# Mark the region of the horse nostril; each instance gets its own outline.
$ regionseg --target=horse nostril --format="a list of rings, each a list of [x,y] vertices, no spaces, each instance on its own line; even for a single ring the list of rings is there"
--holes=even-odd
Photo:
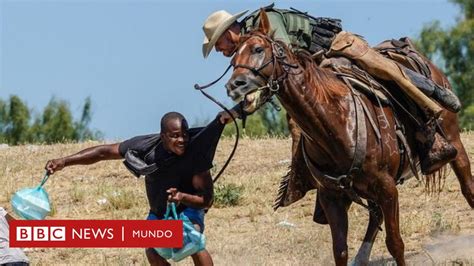
[[[247,85],[247,81],[246,78],[236,78],[233,82],[233,86],[237,88],[241,86],[243,86]]]

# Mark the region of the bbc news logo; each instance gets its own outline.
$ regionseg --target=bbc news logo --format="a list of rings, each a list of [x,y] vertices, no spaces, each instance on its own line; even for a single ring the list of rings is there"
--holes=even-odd
[[[31,221],[14,220],[10,224],[10,246],[13,247],[115,247],[161,247],[178,248],[182,246],[183,240],[183,230],[182,221],[168,220],[155,221],[133,220],[53,220]]]
[[[16,227],[16,240],[19,241],[66,241],[66,227],[55,227],[57,226],[46,227],[42,226],[34,227],[18,226],[20,227]]]

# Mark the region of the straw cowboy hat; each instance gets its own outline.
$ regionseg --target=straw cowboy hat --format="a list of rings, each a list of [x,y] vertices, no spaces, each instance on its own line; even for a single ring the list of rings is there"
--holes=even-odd
[[[248,10],[240,12],[234,15],[231,14],[224,10],[220,10],[213,13],[206,19],[203,26],[203,30],[205,34],[202,50],[204,58],[208,56],[214,46],[216,42],[226,29],[230,26],[239,18],[247,12]]]

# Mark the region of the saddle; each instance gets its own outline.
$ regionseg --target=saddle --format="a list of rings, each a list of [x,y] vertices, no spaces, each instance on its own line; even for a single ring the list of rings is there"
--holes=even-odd
[[[342,79],[346,79],[354,89],[368,97],[371,101],[384,106],[393,105],[393,101],[397,101],[385,88],[382,82],[376,79],[344,57],[333,57],[316,59],[320,67],[331,69],[336,75]],[[301,148],[299,144],[287,173],[282,179],[279,187],[278,194],[273,204],[274,211],[280,207],[288,206],[304,197],[308,191],[315,189],[317,185],[312,177],[309,169],[305,162]],[[405,37],[398,40],[391,40],[385,41],[373,48],[385,56],[393,60],[413,71],[431,79],[431,73],[425,60],[415,49],[409,38]],[[397,134],[406,152],[411,156],[410,148],[404,138],[403,134]],[[410,162],[413,171],[417,176],[417,172],[413,162]],[[369,116],[369,120],[375,130],[377,130],[375,125]],[[415,108],[412,103],[412,106],[406,107],[412,110]]]
[[[372,48],[374,49],[386,57],[391,59],[414,71],[415,71],[431,79],[431,72],[429,68],[425,58],[417,52],[417,51],[411,40],[407,37],[404,37],[397,40],[394,39],[385,41]]]

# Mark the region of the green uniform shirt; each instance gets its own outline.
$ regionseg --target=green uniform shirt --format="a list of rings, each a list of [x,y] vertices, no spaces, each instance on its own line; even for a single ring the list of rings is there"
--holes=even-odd
[[[306,49],[309,47],[311,39],[311,29],[308,18],[283,10],[272,9],[266,11],[270,25],[270,30],[274,32],[273,39],[281,41],[293,48],[301,48]],[[245,34],[257,27],[260,21],[259,14],[260,10],[258,10],[243,19],[241,33]]]

